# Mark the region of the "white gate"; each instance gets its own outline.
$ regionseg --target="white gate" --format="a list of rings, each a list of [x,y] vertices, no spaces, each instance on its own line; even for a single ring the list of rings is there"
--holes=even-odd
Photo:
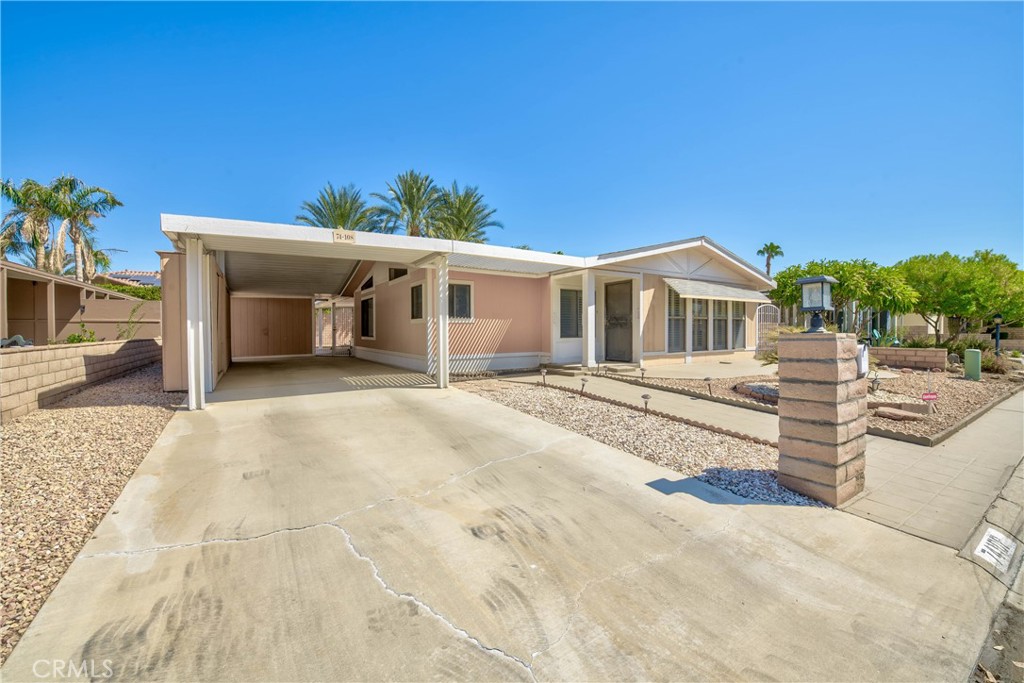
[[[767,351],[771,351],[777,343],[777,337],[776,333],[780,325],[781,315],[780,309],[772,304],[762,304],[757,307],[755,316],[756,346],[755,357],[761,358]]]

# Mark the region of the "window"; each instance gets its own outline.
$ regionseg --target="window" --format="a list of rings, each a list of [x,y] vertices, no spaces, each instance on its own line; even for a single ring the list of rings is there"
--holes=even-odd
[[[560,289],[560,338],[582,338],[582,290]]]
[[[668,293],[667,332],[668,353],[685,351],[685,332],[686,312],[685,305],[686,299],[682,298],[675,290],[669,288]]]
[[[408,268],[388,268],[388,277],[389,281],[395,280],[408,274]]]
[[[360,288],[361,291],[364,291],[373,288],[374,284],[373,281],[373,277],[371,276],[364,281]]]
[[[374,297],[365,298],[360,301],[360,337],[367,339],[374,339]]]
[[[713,346],[714,350],[724,350],[728,348],[728,327],[729,301],[714,300],[713,303]]]
[[[745,323],[746,322],[745,303],[741,302],[732,302],[732,320],[733,318],[732,329],[733,334],[732,345],[732,349],[742,349],[746,347]]]
[[[410,288],[411,306],[411,319],[416,320],[423,319],[423,285],[416,285]]]
[[[704,299],[694,299],[692,303],[693,313],[693,351],[708,351],[708,300]]]
[[[472,308],[471,285],[467,284],[449,284],[448,295],[448,301],[449,317],[455,319],[472,319]]]

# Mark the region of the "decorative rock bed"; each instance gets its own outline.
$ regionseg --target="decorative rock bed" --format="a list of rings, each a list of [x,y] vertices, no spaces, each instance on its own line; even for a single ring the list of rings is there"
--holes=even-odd
[[[2,497],[0,555],[4,573],[0,625],[0,662],[5,660],[50,593],[150,449],[182,400],[182,394],[163,392],[161,364],[157,363],[122,377],[88,387],[54,405],[6,422],[0,427],[3,443],[3,457],[0,461],[0,493]]]
[[[1016,375],[984,374],[981,381],[968,380],[958,372],[917,371],[908,369],[888,378],[880,379],[880,388],[869,394],[869,433],[906,440],[925,445],[934,445],[976,417],[978,412],[1024,388],[1024,378]],[[712,390],[716,397],[731,397],[736,405],[776,406],[778,399],[778,377],[762,375],[713,380]],[[657,388],[681,389],[691,393],[708,391],[707,382],[687,379],[648,378],[647,384]],[[930,391],[938,394],[938,400],[931,402],[923,401],[921,395]],[[899,413],[912,413],[912,418]]]
[[[798,505],[823,505],[782,487],[777,482],[778,451],[776,447],[703,429],[651,414],[646,416],[642,410],[614,404],[574,392],[497,380],[482,380],[460,383],[459,388],[611,446],[744,497],[760,501]]]

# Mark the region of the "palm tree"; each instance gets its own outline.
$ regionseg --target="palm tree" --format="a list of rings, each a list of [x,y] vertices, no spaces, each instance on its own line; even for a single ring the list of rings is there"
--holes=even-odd
[[[297,223],[308,226],[335,229],[376,232],[381,232],[381,223],[377,220],[374,210],[368,206],[361,196],[361,192],[352,184],[337,190],[329,183],[319,193],[315,202],[304,201],[300,207],[303,212],[295,217]]]
[[[484,201],[483,196],[476,187],[470,187],[460,190],[457,182],[453,182],[452,187],[441,190],[437,208],[436,223],[427,236],[469,242],[487,242],[486,229],[492,227],[503,228],[502,223],[492,218],[496,210],[489,207]]]
[[[4,215],[0,231],[4,236],[3,241],[4,251],[14,253],[32,250],[34,267],[40,270],[45,270],[47,248],[51,240],[51,224],[53,217],[54,199],[50,188],[30,179],[25,179],[19,186],[8,180],[4,180],[0,186],[1,195],[13,206]]]
[[[60,176],[51,183],[51,190],[55,199],[55,213],[61,220],[61,224],[51,249],[51,267],[55,269],[63,262],[65,235],[71,240],[74,250],[75,278],[80,281],[85,280],[85,246],[95,228],[92,219],[105,216],[111,209],[124,205],[109,191],[97,186],[89,186],[73,176]]]
[[[440,201],[441,193],[430,176],[411,170],[397,176],[393,184],[388,182],[386,193],[374,193],[370,195],[384,203],[374,210],[382,223],[384,231],[392,233],[402,228],[408,236],[426,236],[432,234],[437,215],[437,209]]]
[[[757,251],[757,255],[765,257],[765,269],[766,275],[771,276],[771,263],[773,258],[784,256],[784,253],[779,245],[773,242],[770,242],[765,244],[762,248]]]

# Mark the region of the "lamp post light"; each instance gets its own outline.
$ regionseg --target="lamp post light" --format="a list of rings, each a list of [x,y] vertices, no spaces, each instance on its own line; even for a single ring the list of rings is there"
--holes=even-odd
[[[831,286],[839,281],[829,276],[821,275],[804,278],[800,278],[795,282],[802,287],[802,300],[801,311],[813,313],[807,333],[822,333],[826,332],[821,312],[827,310],[833,310]]]
[[[541,368],[540,373],[542,377],[542,382],[545,387],[546,387],[546,379],[547,369],[545,368]]]
[[[646,416],[648,413],[648,403],[651,398],[651,394],[643,394],[641,397],[644,403],[644,412]]]
[[[993,321],[995,324],[995,352],[996,356],[1001,356],[1001,338],[1000,327],[1003,321],[1003,317],[1001,313],[996,313],[993,317]]]

